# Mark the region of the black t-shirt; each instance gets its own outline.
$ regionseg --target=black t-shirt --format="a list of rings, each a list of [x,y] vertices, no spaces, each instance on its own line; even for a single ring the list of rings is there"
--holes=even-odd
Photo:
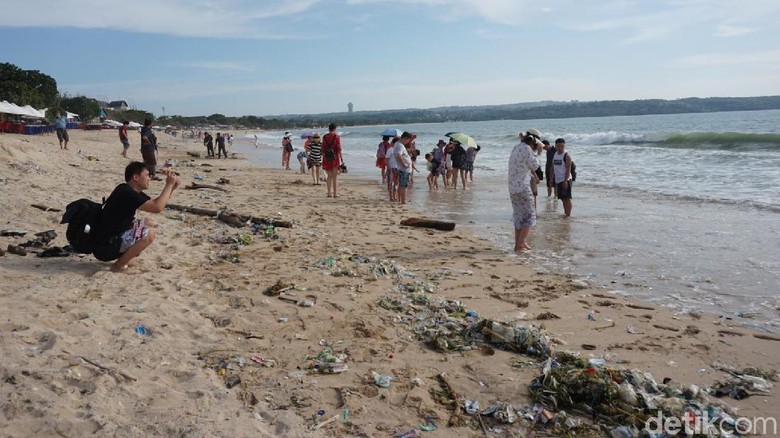
[[[136,192],[128,183],[124,183],[117,186],[108,198],[102,210],[95,237],[97,241],[105,241],[116,235],[120,234],[130,229],[134,220],[135,212],[139,207],[151,198],[143,192]]]
[[[460,169],[464,167],[466,156],[466,150],[461,146],[459,145],[454,147],[450,153],[452,160],[452,168]]]
[[[553,164],[553,158],[556,153],[556,149],[554,146],[549,148],[546,152],[546,166],[544,167],[550,168]]]

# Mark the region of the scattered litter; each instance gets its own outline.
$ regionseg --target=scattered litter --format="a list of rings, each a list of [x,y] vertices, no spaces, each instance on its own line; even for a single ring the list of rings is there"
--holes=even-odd
[[[139,324],[136,325],[135,330],[136,333],[143,336],[147,335],[150,331],[143,325],[139,323]]]
[[[561,318],[557,315],[553,313],[548,311],[549,312],[544,312],[540,314],[535,317],[536,320],[546,320],[559,319]]]
[[[275,366],[277,362],[273,359],[268,359],[255,355],[250,357],[250,360],[254,361],[262,366],[270,368]]]
[[[374,383],[378,386],[382,388],[389,388],[391,383],[394,379],[394,377],[390,375],[381,375],[373,371],[371,371],[374,381]]]
[[[225,378],[225,384],[228,389],[232,388],[239,384],[241,381],[240,377],[237,375],[232,375]]]
[[[19,229],[20,230],[4,230],[0,231],[0,236],[17,237],[22,237],[28,233],[28,231]]]
[[[437,426],[431,418],[427,418],[429,419],[426,419],[426,423],[422,425],[420,425],[420,429],[423,431],[428,431],[428,432],[437,430]]]
[[[473,415],[479,412],[479,407],[480,409],[479,403],[478,401],[466,400],[464,402],[464,408],[467,414],[469,415]]]
[[[638,331],[634,326],[630,325],[627,328],[627,332],[631,334],[643,334],[643,332]]]

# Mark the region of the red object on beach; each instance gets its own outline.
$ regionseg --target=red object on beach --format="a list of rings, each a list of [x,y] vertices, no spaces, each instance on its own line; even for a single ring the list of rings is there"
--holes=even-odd
[[[590,368],[583,371],[587,374],[596,374],[597,370],[594,368]]]

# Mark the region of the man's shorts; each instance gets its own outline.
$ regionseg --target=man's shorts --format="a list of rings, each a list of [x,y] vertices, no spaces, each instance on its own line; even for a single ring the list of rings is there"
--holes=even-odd
[[[556,186],[557,197],[562,200],[565,199],[572,199],[572,181],[568,181],[567,187],[568,188],[564,189],[562,187],[564,183],[558,183]]]
[[[57,128],[56,131],[57,136],[59,141],[69,141],[69,136],[67,130],[64,128]]]
[[[399,186],[400,188],[404,188],[408,187],[410,179],[411,173],[406,171],[398,170],[398,178]]]
[[[144,219],[135,219],[132,228],[120,234],[113,236],[106,242],[96,243],[93,253],[98,260],[105,261],[112,261],[117,259],[131,247],[140,240],[148,236],[149,229],[145,224]]]
[[[128,140],[126,139],[122,139],[121,142],[125,151],[126,150],[130,147],[130,144]]]
[[[469,160],[465,161],[465,164],[463,168],[466,172],[472,172],[474,163],[473,161],[467,161]]]

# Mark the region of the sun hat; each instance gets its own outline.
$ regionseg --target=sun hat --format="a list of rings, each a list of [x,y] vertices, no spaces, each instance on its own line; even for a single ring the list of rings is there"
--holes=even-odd
[[[541,138],[541,136],[542,136],[540,131],[534,128],[532,128],[527,131],[528,133],[529,134],[535,136],[533,137]]]

